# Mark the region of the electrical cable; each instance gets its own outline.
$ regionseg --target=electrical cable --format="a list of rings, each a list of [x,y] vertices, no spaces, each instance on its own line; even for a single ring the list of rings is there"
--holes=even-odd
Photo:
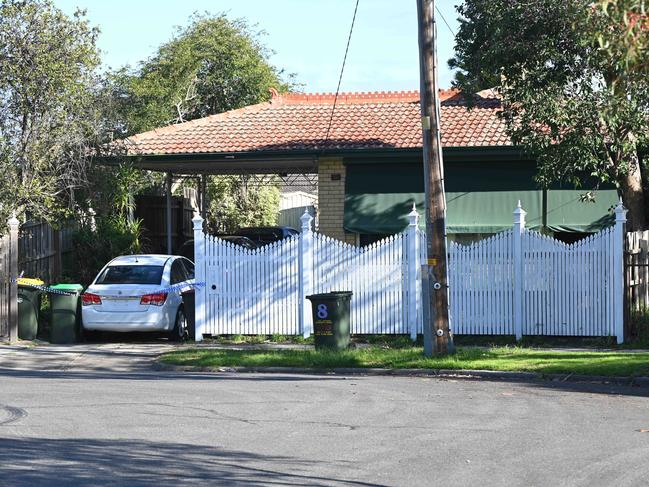
[[[359,0],[356,0],[356,2],[352,20],[348,37],[344,56],[339,77],[338,83],[334,99],[334,101],[326,134],[323,145],[323,149],[326,146],[330,132],[336,107],[338,97],[344,70],[348,53],[353,30],[357,13],[359,2]]]
[[[441,17],[443,21],[453,36],[454,37],[456,37],[456,34],[450,26],[440,9],[436,6],[435,7],[435,8],[437,12]]]

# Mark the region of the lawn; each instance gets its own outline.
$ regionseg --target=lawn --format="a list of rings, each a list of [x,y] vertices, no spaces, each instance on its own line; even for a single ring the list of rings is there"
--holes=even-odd
[[[521,371],[545,374],[565,373],[570,374],[618,376],[649,376],[649,353],[551,351],[540,349],[513,347],[471,348],[459,348],[454,355],[445,357],[425,358],[421,347],[393,348],[382,346],[369,347],[338,352],[307,350],[239,350],[192,348],[175,351],[161,356],[161,363],[201,367],[232,367],[236,366],[253,367],[296,367],[323,370],[352,367],[363,368],[384,368],[399,369],[406,368],[491,370],[496,371]]]

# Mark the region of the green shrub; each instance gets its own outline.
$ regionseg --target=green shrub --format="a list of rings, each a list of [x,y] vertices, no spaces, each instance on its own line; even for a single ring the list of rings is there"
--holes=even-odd
[[[83,224],[73,235],[72,242],[75,261],[74,268],[66,269],[65,280],[81,283],[85,286],[89,285],[104,265],[112,259],[120,255],[125,255],[139,253],[144,251],[140,237],[141,229],[141,222],[137,220],[129,223],[125,218],[118,216],[110,216],[103,218],[97,218],[94,225],[90,223]]]

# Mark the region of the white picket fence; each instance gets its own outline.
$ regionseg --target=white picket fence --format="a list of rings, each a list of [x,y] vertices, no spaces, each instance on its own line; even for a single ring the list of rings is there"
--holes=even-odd
[[[572,244],[567,244],[525,228],[525,213],[520,207],[515,210],[514,228],[470,245],[449,244],[449,287],[450,315],[454,332],[458,334],[516,335],[519,339],[524,335],[567,336],[616,336],[620,343],[623,337],[623,230],[625,209],[620,205],[616,210],[616,225]]]
[[[418,228],[418,214],[412,209],[407,230],[361,249],[310,230],[312,217],[305,211],[300,235],[253,250],[246,249],[203,233],[203,219],[194,218],[196,279],[207,283],[196,292],[196,336],[228,334],[259,334],[310,335],[312,331],[311,307],[306,295],[333,291],[352,291],[351,312],[351,331],[355,334],[410,334],[414,339],[423,329],[421,270],[426,258],[425,236]],[[525,228],[525,213],[520,206],[514,210],[514,228],[467,246],[450,241],[448,249],[450,325],[455,334],[504,335],[593,336],[616,336],[619,343],[623,340],[623,229],[625,211],[620,204],[616,209],[616,225],[573,244],[569,245]]]

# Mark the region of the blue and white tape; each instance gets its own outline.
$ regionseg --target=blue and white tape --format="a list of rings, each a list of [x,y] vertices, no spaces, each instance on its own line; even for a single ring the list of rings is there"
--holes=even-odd
[[[137,295],[128,295],[132,297],[141,297],[145,295],[160,294],[188,291],[194,288],[205,286],[205,282],[185,282],[166,287],[159,290],[149,293]],[[21,286],[37,289],[43,292],[54,294],[70,296],[77,295],[77,292],[64,291],[45,286],[26,283],[20,283]],[[12,283],[18,281],[18,279],[12,279]]]
[[[182,292],[190,290],[194,288],[198,288],[206,285],[206,282],[186,282],[177,284],[161,289],[149,294],[157,294],[172,293],[177,291]]]
[[[42,285],[38,285],[20,282],[20,286],[32,288],[37,289],[43,292],[54,294],[64,295],[68,296],[72,296],[77,294],[76,292],[64,291],[52,288]],[[18,279],[12,279],[12,283],[18,281]]]

